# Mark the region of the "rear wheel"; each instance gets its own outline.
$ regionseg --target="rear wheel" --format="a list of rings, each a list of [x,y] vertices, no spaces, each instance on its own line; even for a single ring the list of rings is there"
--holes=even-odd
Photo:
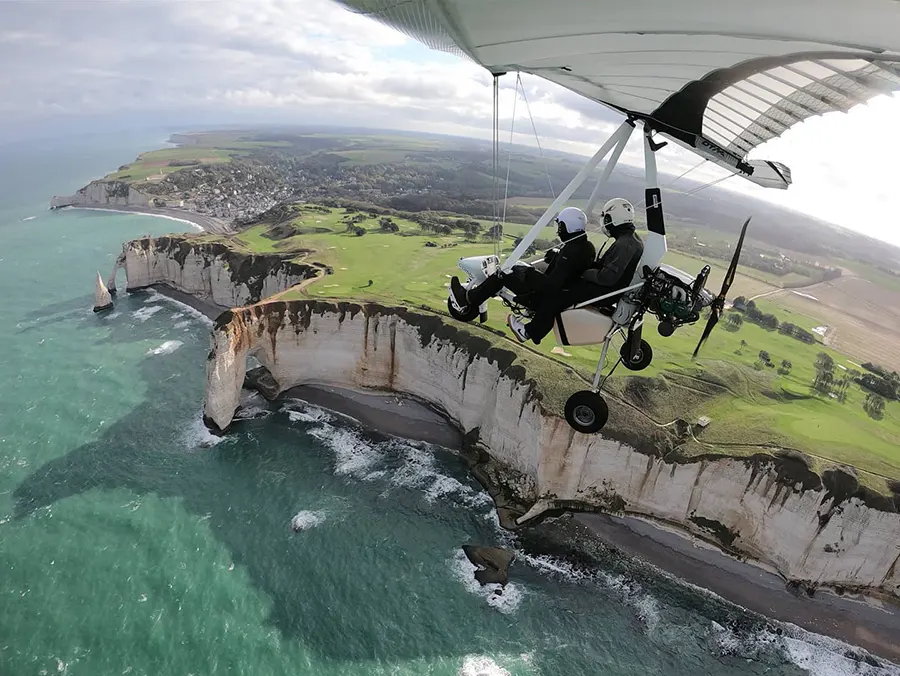
[[[653,356],[651,347],[645,340],[641,339],[638,349],[633,358],[629,359],[630,344],[627,340],[622,346],[620,353],[623,366],[632,371],[639,371],[644,369],[650,365]]]
[[[608,406],[604,399],[597,393],[589,390],[577,392],[570,396],[565,405],[565,417],[570,426],[577,431],[586,434],[591,434],[599,431],[607,422],[609,413]]]
[[[479,307],[469,307],[462,311],[457,310],[449,296],[447,302],[448,312],[453,318],[463,322],[471,322],[479,316]]]

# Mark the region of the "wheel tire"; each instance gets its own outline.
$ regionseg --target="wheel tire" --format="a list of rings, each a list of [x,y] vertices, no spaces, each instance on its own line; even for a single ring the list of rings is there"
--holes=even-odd
[[[479,317],[479,307],[469,307],[466,311],[462,312],[458,311],[449,297],[447,300],[447,305],[449,313],[456,320],[468,323]]]
[[[586,434],[594,434],[604,427],[608,419],[609,411],[607,403],[599,394],[588,390],[577,392],[570,396],[565,405],[565,417],[570,426],[577,431]]]
[[[653,354],[651,346],[645,340],[641,339],[639,348],[633,360],[629,360],[629,343],[626,341],[620,350],[620,355],[622,359],[622,363],[624,367],[632,371],[641,371],[651,364]]]

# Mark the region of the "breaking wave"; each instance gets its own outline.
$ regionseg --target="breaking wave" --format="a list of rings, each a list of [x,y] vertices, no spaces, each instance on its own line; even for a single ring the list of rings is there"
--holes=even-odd
[[[176,340],[167,340],[159,346],[151,349],[146,352],[147,355],[162,355],[169,354],[175,351],[183,344],[182,341]]]

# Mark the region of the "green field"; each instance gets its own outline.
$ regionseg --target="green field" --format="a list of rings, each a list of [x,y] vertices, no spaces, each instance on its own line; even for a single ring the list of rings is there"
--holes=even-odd
[[[844,403],[813,392],[814,363],[819,352],[829,353],[838,367],[855,368],[846,356],[818,344],[812,346],[745,321],[739,330],[728,329],[723,321],[715,330],[695,363],[690,358],[705,322],[679,329],[671,338],[659,337],[652,317],[643,331],[654,352],[653,363],[639,375],[665,378],[673,400],[645,412],[659,424],[670,423],[676,417],[692,419],[705,414],[714,421],[692,446],[697,452],[722,451],[746,455],[772,445],[801,450],[825,463],[845,463],[883,477],[900,477],[900,403],[888,402],[882,420],[870,419],[862,406],[865,395],[856,384],[850,385]],[[491,253],[493,246],[489,240],[471,244],[458,234],[441,237],[421,232],[417,224],[394,218],[402,230],[397,234],[380,232],[377,218],[359,224],[367,230],[363,237],[347,233],[342,209],[331,213],[305,212],[292,222],[305,232],[280,243],[262,236],[269,225],[256,225],[234,237],[248,250],[267,251],[313,248],[310,259],[333,266],[335,272],[302,289],[290,289],[282,298],[349,298],[423,306],[445,312],[450,275],[460,274],[457,264],[459,257]],[[529,343],[524,347],[573,366],[584,378],[592,377],[599,349],[565,347],[566,355],[554,354],[555,342],[551,333],[539,347]],[[808,329],[817,325],[814,318],[790,314],[774,303],[759,300],[759,308]],[[508,333],[505,322],[507,310],[499,300],[489,300],[489,327]],[[698,271],[703,262],[670,251],[666,261],[691,273]],[[723,395],[699,397],[692,384],[711,380],[724,383]],[[610,384],[618,392],[629,373],[619,366]],[[776,368],[762,367],[757,356],[762,349],[768,352]],[[884,490],[884,480],[863,474],[864,482]],[[793,363],[789,373],[778,373],[782,359]],[[740,286],[740,276],[729,296],[750,292]],[[502,252],[508,254],[513,249],[511,238],[504,238]],[[425,247],[426,240],[445,247]]]

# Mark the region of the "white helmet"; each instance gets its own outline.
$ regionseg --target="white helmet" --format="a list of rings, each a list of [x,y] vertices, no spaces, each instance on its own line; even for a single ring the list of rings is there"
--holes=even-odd
[[[612,198],[603,207],[600,215],[603,228],[608,236],[613,236],[610,229],[626,224],[634,224],[634,208],[630,202],[622,198]]]
[[[558,224],[558,233],[562,239],[564,233],[570,235],[585,231],[587,220],[585,213],[580,209],[576,207],[565,207],[558,215],[556,220]]]

